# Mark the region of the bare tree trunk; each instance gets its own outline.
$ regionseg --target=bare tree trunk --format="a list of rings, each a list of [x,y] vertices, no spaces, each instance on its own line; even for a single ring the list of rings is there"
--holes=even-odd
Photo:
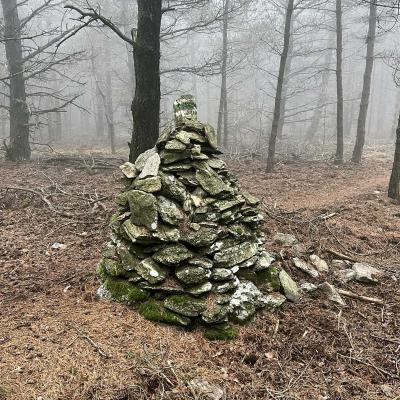
[[[290,37],[288,55],[286,64],[285,69],[284,78],[284,82],[282,92],[280,116],[278,127],[278,131],[277,135],[278,139],[282,139],[284,123],[285,123],[286,106],[288,94],[288,86],[292,67],[293,55],[293,36],[291,35]],[[294,17],[293,15],[291,22],[291,32],[293,28]]]
[[[97,83],[97,79],[95,76],[96,84],[95,98],[96,108],[95,117],[96,135],[97,137],[102,138],[104,137],[104,110],[101,93]]]
[[[400,200],[400,115],[399,115],[397,128],[396,131],[396,143],[393,167],[389,184],[388,195],[391,199]]]
[[[358,121],[356,143],[353,151],[352,160],[355,163],[360,163],[361,161],[365,139],[365,130],[370,94],[372,73],[374,60],[374,50],[376,34],[377,14],[377,6],[376,2],[370,2],[369,26],[367,40],[367,46],[366,63],[363,82],[363,87],[362,91]]]
[[[228,126],[227,91],[227,69],[228,47],[228,25],[229,19],[228,14],[229,10],[230,0],[224,0],[223,31],[222,55],[221,76],[221,83],[220,102],[218,116],[218,129],[217,127],[219,142],[226,148],[228,140],[227,124]]]
[[[23,61],[21,37],[21,25],[18,13],[17,0],[1,0],[3,10],[4,24],[4,37],[6,37],[5,45],[9,76],[10,102],[10,142],[6,150],[6,158],[13,161],[22,160],[30,160],[31,152],[29,141],[29,119],[30,113],[27,105],[25,83],[23,72]]]
[[[134,162],[139,154],[154,146],[159,136],[160,104],[160,33],[162,13],[162,0],[138,0],[138,16],[137,35],[134,47],[134,55],[135,77],[136,87],[134,99],[132,104],[133,126],[132,140],[130,146],[130,153],[129,158],[131,162]]]
[[[343,162],[344,145],[343,144],[343,111],[344,107],[343,98],[343,85],[342,62],[343,45],[342,42],[342,0],[336,0],[336,36],[337,40],[336,47],[336,73],[337,95],[337,143],[336,149],[335,164],[342,164]]]
[[[284,80],[284,75],[289,48],[291,32],[291,21],[293,13],[294,7],[294,0],[288,0],[288,3],[286,12],[284,36],[284,44],[283,49],[280,60],[280,65],[279,69],[277,86],[275,99],[275,103],[273,116],[272,127],[269,142],[267,165],[266,172],[272,172],[274,168],[274,163],[276,144],[277,135],[280,116],[281,107],[282,91]]]
[[[106,76],[106,87],[105,102],[106,120],[107,118],[108,136],[110,145],[111,153],[115,154],[115,133],[114,114],[113,105],[112,82],[112,78],[110,69],[107,69]]]

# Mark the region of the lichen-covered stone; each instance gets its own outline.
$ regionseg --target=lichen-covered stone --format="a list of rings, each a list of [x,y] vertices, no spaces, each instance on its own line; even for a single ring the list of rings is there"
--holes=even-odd
[[[181,141],[173,139],[173,140],[168,141],[165,145],[165,149],[179,152],[181,151],[185,151],[187,147],[186,144],[185,144]]]
[[[211,291],[213,287],[212,283],[207,281],[198,285],[192,286],[191,286],[186,289],[187,293],[194,295],[201,295],[207,293]]]
[[[137,265],[136,271],[140,276],[146,280],[151,284],[155,284],[161,282],[165,280],[169,273],[169,269],[158,264],[153,259],[149,257],[149,258],[143,260]]]
[[[203,268],[190,265],[184,265],[186,266],[177,267],[175,273],[176,277],[181,281],[187,285],[195,285],[201,283],[205,281],[209,278],[211,274],[210,270],[207,270]]]
[[[254,242],[245,242],[238,245],[222,250],[218,252],[214,255],[214,262],[217,266],[222,267],[230,267],[240,263],[252,257],[257,253],[258,249],[258,245]]]
[[[159,263],[164,264],[170,266],[178,265],[182,262],[187,260],[193,256],[193,253],[186,248],[183,244],[172,244],[174,245],[169,245],[165,247],[153,254],[153,259]]]
[[[212,228],[204,227],[200,226],[199,229],[188,229],[184,232],[182,234],[181,240],[186,243],[192,246],[197,247],[203,247],[210,246],[217,238],[220,232],[219,230]]]
[[[204,127],[204,131],[207,138],[209,144],[213,149],[217,149],[218,147],[217,135],[214,129],[211,125],[207,124],[205,124]]]
[[[144,179],[136,179],[133,185],[134,188],[141,191],[149,193],[155,193],[160,191],[162,186],[161,185],[161,179],[158,175],[153,177],[149,177]]]
[[[202,319],[205,323],[210,324],[219,324],[227,321],[228,319],[228,315],[230,310],[228,305],[223,305],[217,304],[216,302],[212,304],[208,304],[208,306],[206,310],[202,313]]]
[[[132,223],[137,225],[144,226],[149,229],[153,231],[157,230],[158,220],[158,215],[157,200],[155,196],[149,193],[137,190],[130,190],[127,194],[131,216],[130,218]]]
[[[210,269],[214,266],[213,265],[212,261],[207,258],[203,257],[194,257],[189,260],[188,259],[188,264],[201,267],[205,269]]]
[[[228,292],[234,290],[238,285],[238,280],[237,278],[227,282],[215,283],[213,285],[213,289],[211,290],[215,293],[219,293],[220,294]]]
[[[209,167],[205,164],[198,163],[197,165],[196,177],[202,188],[211,195],[217,196],[223,193],[231,193],[232,189],[224,183],[224,182],[213,169]]]
[[[240,282],[237,288],[233,294],[230,301],[229,306],[230,313],[234,316],[237,321],[241,322],[245,322],[255,314],[257,308],[265,307],[265,297],[257,287],[251,282]]]
[[[242,195],[245,199],[246,203],[252,206],[257,206],[260,202],[260,200],[256,197],[247,192],[242,192]]]
[[[281,233],[277,233],[274,237],[273,240],[278,244],[290,247],[295,245],[298,244],[298,240],[297,239],[294,235],[290,234]]]
[[[178,225],[185,220],[185,214],[182,208],[173,201],[163,196],[159,196],[158,201],[158,209],[161,219],[165,222],[172,225]]]
[[[138,226],[134,224],[129,220],[126,220],[122,225],[122,229],[121,233],[123,233],[125,237],[132,241],[132,243],[139,242],[147,242],[152,240],[153,238],[151,232],[146,227],[142,226]]]
[[[225,281],[230,280],[234,278],[234,274],[233,273],[230,269],[220,268],[214,268],[211,275],[211,279],[215,281]]]
[[[275,257],[271,254],[267,252],[262,252],[256,263],[254,269],[257,272],[262,271],[270,267],[273,262],[275,261]]]
[[[141,304],[139,308],[139,313],[145,318],[151,321],[181,326],[188,326],[191,322],[190,318],[177,314],[171,311],[164,308],[162,304],[154,300],[150,300]]]
[[[164,307],[181,315],[189,317],[196,317],[206,310],[206,300],[198,298],[187,295],[174,295],[167,297],[164,301]]]
[[[174,175],[161,173],[159,175],[161,179],[162,187],[162,193],[167,197],[177,200],[182,204],[186,199],[187,193],[185,185],[180,182]]]

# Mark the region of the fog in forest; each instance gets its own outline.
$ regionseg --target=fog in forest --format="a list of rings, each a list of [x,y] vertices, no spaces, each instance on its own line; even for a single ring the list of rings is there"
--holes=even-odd
[[[173,102],[183,94],[193,94],[197,100],[199,119],[210,123],[219,131],[220,143],[227,153],[247,153],[265,160],[276,107],[278,81],[282,81],[279,102],[276,151],[278,155],[302,154],[311,146],[313,156],[334,152],[337,133],[337,1],[295,1],[292,10],[283,76],[278,77],[284,49],[288,1],[278,0],[178,0],[164,1],[160,37],[161,50],[160,65],[161,89],[160,112],[160,127],[165,126],[172,117]],[[132,134],[132,116],[131,107],[136,84],[133,48],[118,32],[130,39],[136,35],[138,9],[135,0],[81,1],[44,1],[29,0],[18,3],[17,9],[20,27],[21,54],[28,116],[30,148],[41,153],[57,149],[117,152],[127,157]],[[343,0],[341,6],[343,114],[342,118],[345,159],[350,157],[356,137],[365,72],[368,41],[374,41],[369,96],[365,120],[365,146],[374,147],[394,143],[400,100],[400,92],[396,85],[397,58],[399,46],[396,10],[384,7],[376,9],[376,31],[373,38],[368,36],[371,3],[362,1]],[[15,72],[11,72],[6,55],[7,43],[15,42],[6,35],[13,31],[6,19],[2,16],[1,89],[0,136],[6,150],[10,142],[10,81]],[[13,4],[17,2],[3,0],[3,16]],[[89,14],[83,17],[78,11]]]

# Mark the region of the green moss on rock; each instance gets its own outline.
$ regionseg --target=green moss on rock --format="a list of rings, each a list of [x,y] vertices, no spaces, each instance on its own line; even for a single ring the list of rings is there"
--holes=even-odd
[[[98,277],[101,281],[105,281],[107,277],[108,276],[107,271],[105,264],[105,260],[103,258],[99,263],[97,267],[97,268],[96,272]]]
[[[140,305],[139,309],[139,313],[145,318],[151,321],[157,322],[161,322],[174,325],[183,326],[188,326],[191,322],[189,318],[175,313],[171,311],[164,308],[161,303],[154,300],[150,300]]]
[[[149,293],[146,291],[138,287],[123,279],[108,277],[104,283],[104,288],[110,293],[110,297],[116,300],[129,304],[137,303],[146,301],[149,297]]]
[[[279,274],[279,270],[275,267],[270,267],[266,269],[257,273],[257,278],[258,284],[263,285],[268,284],[275,290],[280,290],[281,285],[280,283]]]
[[[223,324],[219,325],[216,325],[206,329],[205,328],[204,335],[208,340],[231,340],[235,338],[236,338],[237,334],[236,330],[230,325],[228,324]]]

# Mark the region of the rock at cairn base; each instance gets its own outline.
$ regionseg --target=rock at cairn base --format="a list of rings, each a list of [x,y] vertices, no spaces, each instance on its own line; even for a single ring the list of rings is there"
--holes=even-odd
[[[99,290],[100,295],[132,305],[139,304],[139,312],[147,319],[186,327],[198,323],[206,325],[206,337],[217,339],[231,339],[234,335],[231,322],[242,323],[250,319],[258,309],[266,306],[272,308],[271,295],[266,296],[261,290],[280,290],[279,273],[273,265],[274,257],[264,250],[264,237],[260,229],[263,219],[257,207],[259,202],[254,196],[240,191],[234,178],[218,155],[216,134],[211,126],[200,123],[197,119],[197,108],[192,96],[183,96],[174,103],[175,125],[162,132],[156,146],[140,155],[134,164],[126,163],[121,167],[125,181],[125,188],[117,197],[118,212],[112,217],[111,226],[113,232],[110,243],[98,268],[98,274],[103,283]],[[278,305],[282,304],[284,299],[279,298]]]

